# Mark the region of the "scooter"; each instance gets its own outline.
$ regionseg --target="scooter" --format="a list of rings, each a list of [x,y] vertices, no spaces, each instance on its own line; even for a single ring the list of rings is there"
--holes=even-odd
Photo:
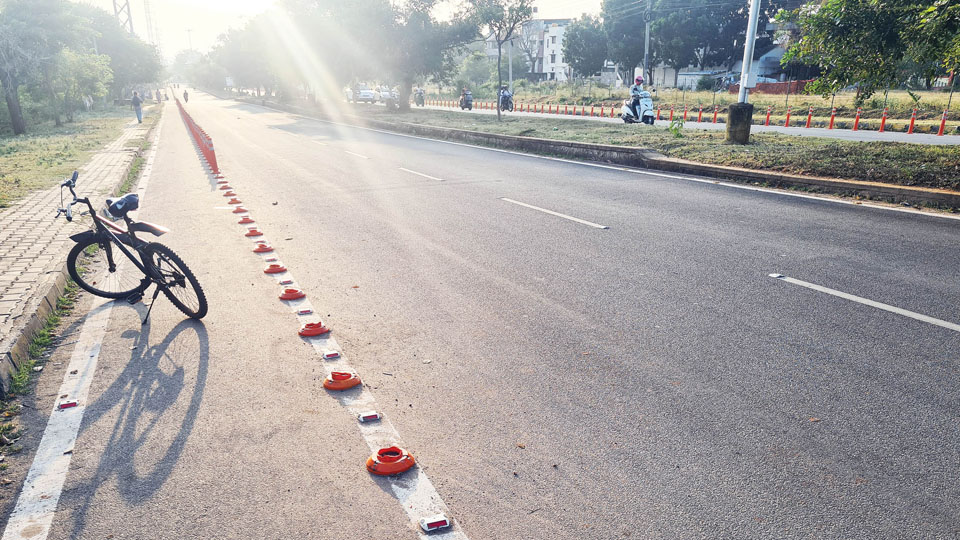
[[[500,97],[500,102],[499,106],[501,111],[506,111],[513,112],[514,109],[513,96],[510,92],[504,91]]]
[[[654,125],[654,115],[652,97],[650,93],[646,91],[642,91],[639,95],[639,102],[637,106],[639,117],[634,113],[632,106],[632,100],[624,100],[621,114],[621,118],[625,123],[630,124],[639,122],[650,125]]]
[[[415,92],[414,99],[416,106],[423,107],[425,104],[425,98],[423,90],[419,90]]]
[[[472,92],[468,91],[461,95],[459,103],[461,110],[472,110],[473,102]]]

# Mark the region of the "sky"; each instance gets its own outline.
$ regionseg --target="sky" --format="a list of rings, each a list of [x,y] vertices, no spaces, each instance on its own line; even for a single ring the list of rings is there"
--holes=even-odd
[[[279,2],[275,0],[147,0],[153,20],[158,32],[161,49],[165,58],[170,62],[177,52],[190,48],[205,52],[214,47],[218,37],[232,27],[240,27],[250,18],[269,9]],[[599,14],[601,0],[536,0],[535,5],[538,9],[537,18],[574,18],[586,13]],[[118,0],[118,4],[128,1],[133,17],[134,32],[145,41],[149,41],[145,19],[145,0]],[[113,0],[74,0],[82,3],[92,5],[113,13]]]

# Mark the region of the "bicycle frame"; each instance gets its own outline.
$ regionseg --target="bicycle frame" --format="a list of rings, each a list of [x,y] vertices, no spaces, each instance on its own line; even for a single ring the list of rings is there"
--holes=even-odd
[[[137,238],[135,232],[130,227],[132,220],[124,214],[123,219],[127,226],[126,230],[98,215],[88,197],[79,198],[74,190],[77,174],[75,172],[73,177],[61,185],[61,189],[67,187],[74,199],[64,208],[58,209],[58,216],[64,212],[68,221],[72,221],[72,212],[71,207],[75,204],[86,204],[94,222],[95,231],[86,231],[70,237],[77,242],[86,235],[94,233],[105,247],[109,266],[111,271],[115,270],[116,266],[109,240],[113,240],[113,242],[120,250],[144,275],[149,280],[156,281],[140,256],[140,262],[123,244],[128,244],[138,251],[147,243]],[[117,234],[127,237],[127,241]]]

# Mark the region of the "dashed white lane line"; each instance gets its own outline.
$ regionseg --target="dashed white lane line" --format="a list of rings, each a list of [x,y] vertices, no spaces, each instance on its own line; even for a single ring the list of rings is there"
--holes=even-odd
[[[958,332],[960,332],[960,325],[914,312],[894,306],[861,297],[833,289],[778,274],[769,274],[769,276],[782,281],[808,288],[813,290],[887,311],[903,316]]]
[[[369,159],[369,157],[347,150],[342,150],[346,153],[363,159]]]
[[[542,208],[508,198],[500,197],[501,200],[532,209],[569,220],[600,229],[609,229],[609,227],[564,214]]]
[[[797,193],[787,191],[722,181],[701,177],[661,173],[648,170],[601,164],[554,157],[451,141],[437,139],[388,131],[379,129],[315,118],[285,111],[267,106],[261,107],[285,114],[317,122],[363,130],[400,137],[471,148],[532,158],[572,164],[586,167],[606,169],[634,174],[644,175],[716,185],[729,188],[772,194],[781,196],[813,200],[822,202],[840,204],[945,219],[960,220],[960,216],[948,214],[925,212],[909,208],[884,206],[862,202]]]
[[[96,370],[102,343],[114,304],[113,300],[92,296],[89,311],[83,323],[62,383],[33,461],[16,504],[5,528],[2,540],[43,540],[48,536],[70,465],[73,450],[86,406],[90,388]],[[151,147],[137,189],[142,201],[148,184],[164,120],[162,116],[155,130]],[[60,403],[76,401],[76,406],[60,409]]]
[[[399,167],[399,171],[400,170],[416,175],[429,179],[437,181],[444,181],[443,179],[428,175],[402,167]]]

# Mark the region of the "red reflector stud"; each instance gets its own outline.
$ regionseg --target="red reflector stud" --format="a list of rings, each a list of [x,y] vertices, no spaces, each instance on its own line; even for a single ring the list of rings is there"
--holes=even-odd
[[[387,476],[399,474],[411,469],[415,464],[415,458],[405,450],[395,446],[382,448],[368,458],[366,464],[367,470],[371,473],[376,475]],[[439,521],[430,517],[429,520],[420,521],[422,524],[428,522]]]
[[[228,182],[227,180],[223,179],[217,181],[217,184],[227,184]],[[218,177],[221,178],[223,177]]]
[[[302,298],[306,296],[302,290],[294,288],[287,288],[279,297],[279,299],[284,300],[294,300]]]
[[[244,216],[243,218],[238,221],[238,224],[250,224],[255,222],[253,219],[248,216]]]
[[[227,191],[222,195],[225,197],[236,197],[237,195],[235,192],[231,191]]]
[[[379,421],[382,417],[382,415],[376,411],[369,411],[358,414],[358,421],[362,423],[374,422]]]
[[[333,360],[339,358],[340,358],[340,353],[338,351],[332,350],[327,350],[323,352],[323,358],[326,360]]]
[[[262,236],[263,234],[262,232],[254,228],[254,229],[247,230],[249,231],[243,236],[248,237],[253,237]]]
[[[430,532],[449,527],[451,522],[442,514],[437,515],[421,519],[419,522],[421,529],[426,532]]]
[[[264,273],[269,274],[275,274],[282,273],[287,271],[286,267],[280,264],[270,264],[264,269]]]
[[[320,322],[315,323],[307,323],[299,330],[298,334],[303,337],[313,337],[325,334],[330,332],[329,328],[327,328]]]
[[[67,400],[69,401],[64,401],[59,403],[58,406],[58,410],[62,410],[79,406],[76,400]]]
[[[227,202],[229,203],[226,204],[241,204],[243,203],[239,200],[235,198],[234,198]]]
[[[333,372],[324,380],[323,385],[325,389],[340,391],[349,389],[362,383],[358,375],[354,373],[344,372]]]
[[[311,309],[302,309],[297,312],[298,315],[309,315],[313,313],[313,310]]]
[[[222,184],[219,189],[222,190],[229,190],[233,189],[232,187],[227,184]]]
[[[273,249],[270,245],[263,243],[262,244],[258,244],[256,248],[252,251],[255,253],[268,253],[273,251]]]
[[[246,213],[248,212],[248,210],[242,207],[237,207],[231,212],[235,214]]]
[[[289,285],[293,284],[293,280],[287,279],[280,281],[280,284],[283,285]]]

